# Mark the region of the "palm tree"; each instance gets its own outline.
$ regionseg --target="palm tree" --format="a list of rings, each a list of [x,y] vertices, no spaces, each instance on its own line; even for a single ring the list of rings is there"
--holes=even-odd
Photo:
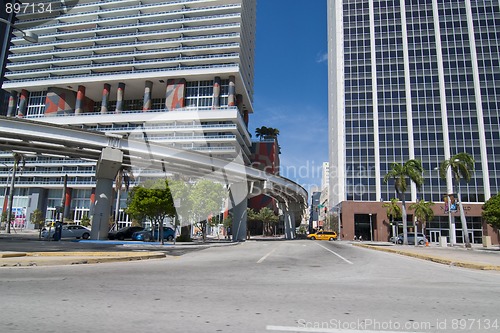
[[[115,186],[114,188],[116,192],[116,197],[115,216],[114,223],[111,229],[118,229],[119,210],[120,204],[120,195],[122,190],[122,186],[125,185],[125,191],[129,192],[128,191],[130,186],[130,182],[134,180],[134,176],[127,167],[122,166],[118,172],[115,178]]]
[[[418,223],[419,221],[422,225],[422,233],[425,234],[425,231],[426,223],[434,218],[434,213],[431,207],[435,204],[431,201],[427,202],[423,199],[414,203],[409,206],[410,209],[414,210],[414,214]],[[415,239],[417,239],[416,236]]]
[[[406,246],[408,244],[407,231],[407,219],[405,195],[408,186],[407,179],[408,177],[416,186],[419,191],[423,183],[422,172],[423,174],[423,168],[420,160],[412,159],[402,164],[398,163],[394,163],[391,165],[392,169],[384,176],[384,183],[388,183],[389,179],[394,179],[394,184],[397,195],[402,200],[402,206],[403,238],[403,242]]]
[[[397,233],[396,231],[397,229],[394,224],[394,220],[396,219],[400,219],[402,216],[402,210],[400,206],[398,204],[399,200],[396,198],[392,198],[390,201],[383,204],[382,207],[387,208],[386,211],[387,218],[391,220],[392,230],[393,237],[396,238],[397,237]]]
[[[471,177],[472,172],[474,169],[475,160],[470,154],[463,152],[464,153],[459,153],[453,156],[449,159],[442,162],[440,166],[440,176],[442,179],[446,179],[446,175],[448,171],[448,168],[450,168],[454,179],[458,187],[457,194],[459,202],[460,213],[462,229],[466,246],[467,248],[471,248],[468,231],[467,225],[464,212],[460,192],[460,182],[463,178],[467,182],[469,182]]]
[[[258,128],[255,130],[256,136],[257,137],[259,138],[260,136],[260,140],[263,140],[266,135],[268,135],[269,129],[265,126],[261,126],[263,127]]]

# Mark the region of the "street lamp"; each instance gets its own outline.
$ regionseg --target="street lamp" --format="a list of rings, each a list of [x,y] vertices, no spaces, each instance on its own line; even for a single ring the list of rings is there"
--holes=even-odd
[[[13,198],[15,181],[16,173],[20,160],[21,162],[22,160],[23,164],[22,168],[24,168],[24,156],[22,154],[18,153],[14,153],[14,164],[12,170],[12,176],[10,186],[9,198],[7,216],[7,233],[11,234],[10,233],[10,228],[12,216],[12,214]]]
[[[25,40],[32,43],[37,43],[38,41],[38,35],[32,32],[23,30],[17,27],[6,19],[0,18],[0,22],[1,22],[14,29],[22,33]]]
[[[8,198],[7,196],[9,192],[9,183],[12,169],[11,167],[10,169],[8,165],[4,163],[0,163],[6,167],[8,171],[8,175],[7,180],[5,185],[4,196],[4,202],[2,208],[3,206],[3,212],[6,212],[8,203]]]

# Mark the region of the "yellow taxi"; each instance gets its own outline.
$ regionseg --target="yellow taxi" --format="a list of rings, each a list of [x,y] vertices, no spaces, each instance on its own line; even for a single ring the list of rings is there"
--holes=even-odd
[[[315,233],[313,233],[308,235],[307,238],[313,240],[327,240],[332,241],[337,239],[337,235],[335,231],[319,231]]]

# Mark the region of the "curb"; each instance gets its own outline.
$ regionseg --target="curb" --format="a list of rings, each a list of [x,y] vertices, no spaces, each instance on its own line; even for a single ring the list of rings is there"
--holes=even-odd
[[[437,256],[427,255],[401,250],[396,250],[389,248],[384,248],[372,245],[362,244],[351,244],[354,246],[385,252],[397,254],[415,258],[456,267],[469,268],[469,269],[484,270],[500,271],[500,266],[488,264],[483,264],[471,262],[453,260]]]
[[[10,267],[45,266],[64,265],[87,264],[105,263],[154,259],[162,259],[167,257],[166,253],[158,252],[30,252],[25,253],[4,253],[0,254],[0,258],[6,258],[7,261],[0,261],[0,267]],[[11,261],[8,259],[13,259],[15,258],[23,259],[19,262]]]

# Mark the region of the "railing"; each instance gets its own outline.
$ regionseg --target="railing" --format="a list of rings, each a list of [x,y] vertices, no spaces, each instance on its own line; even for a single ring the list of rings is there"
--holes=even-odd
[[[221,107],[217,109],[213,109],[213,107],[199,107],[191,108],[187,107],[183,108],[179,108],[172,111],[168,111],[165,109],[154,109],[145,111],[143,110],[134,110],[122,111],[118,114],[132,114],[137,113],[142,114],[146,113],[165,112],[171,113],[172,112],[199,112],[222,111],[238,111],[238,108],[235,106],[229,106],[227,107]],[[68,114],[61,114],[51,115],[51,117],[57,117],[80,116],[90,116],[101,117],[104,115],[115,115],[115,113],[111,112],[103,114],[99,112],[90,112],[92,113]],[[164,125],[157,126],[151,125],[153,126],[148,126],[152,129],[172,128],[176,128],[176,125],[168,126],[162,126]],[[42,114],[37,114],[35,115],[29,115],[23,118],[40,118],[46,116]],[[195,124],[191,125],[187,124],[185,125],[179,125],[181,126],[185,126],[188,128],[194,126],[207,126],[211,127],[213,124],[207,125],[197,125]],[[217,127],[219,125],[214,123],[213,127]],[[223,126],[233,124],[219,124]],[[106,129],[105,126],[101,128]]]
[[[189,31],[198,30],[210,29],[233,26],[239,26],[239,23],[213,25],[185,28],[156,30],[152,31],[138,32],[134,34],[122,34],[101,36],[97,36],[56,41],[39,42],[35,44],[24,44],[12,46],[11,49],[14,50],[24,48],[54,44],[66,44],[70,42],[74,42],[100,40],[114,38],[121,38],[126,37],[131,38],[144,35]],[[241,16],[238,14],[225,14],[223,15],[216,15],[193,18],[187,18],[171,20],[157,21],[145,23],[138,23],[134,25],[130,24],[97,29],[95,32],[110,30],[114,30],[118,28],[131,28],[150,27],[156,25],[160,25],[180,23],[188,23],[194,21],[203,21],[224,18],[224,19]],[[61,27],[69,25],[82,24],[88,25],[94,23],[96,24],[107,21],[111,21],[119,19],[131,19],[135,17],[125,16],[123,17],[116,17],[94,21],[89,21],[77,23],[68,23],[53,25],[55,27]],[[89,32],[88,28],[87,29],[76,30],[73,32]],[[22,38],[17,37],[12,40],[13,42],[22,41]],[[52,35],[41,35],[40,38],[49,37]],[[156,13],[153,15],[160,15],[160,13]],[[66,31],[63,35],[68,35]],[[43,26],[47,28],[51,26]],[[54,37],[59,33],[55,33]]]
[[[45,51],[22,53],[14,53],[9,56],[9,60],[15,59],[17,57],[21,57],[46,54],[48,55],[61,53],[65,53],[77,51],[92,51],[116,47],[122,47],[125,45],[122,43],[114,43],[116,44],[97,45],[90,47],[85,47],[66,49],[62,49]],[[241,35],[238,33],[230,33],[228,34],[223,34],[209,35],[189,37],[181,37],[173,39],[163,40],[157,40],[137,42],[132,44],[127,44],[130,46],[142,46],[150,44],[155,44],[178,43],[184,41],[188,41],[210,39],[221,40],[219,39],[234,37],[238,37]]]
[[[38,78],[30,78],[29,81],[34,82],[50,80],[58,79],[79,78],[83,78],[95,77],[97,76],[102,77],[114,75],[134,74],[141,73],[152,73],[150,72],[158,73],[169,72],[183,70],[209,69],[218,68],[222,68],[239,67],[239,64],[236,63],[232,64],[219,64],[199,66],[183,66],[172,68],[164,68],[158,69],[158,68],[147,70],[124,71],[101,73],[80,74],[70,75],[53,76]],[[26,79],[22,79],[14,80],[8,79],[10,80],[4,81],[4,85],[8,85],[10,83],[14,83],[21,82],[25,83],[28,81]]]
[[[213,44],[200,46],[186,47],[181,47],[162,49],[154,49],[145,51],[112,53],[100,54],[96,55],[84,56],[86,57],[81,56],[58,58],[41,60],[37,61],[31,61],[13,62],[9,63],[9,68],[21,65],[38,65],[46,63],[51,63],[66,62],[76,60],[84,61],[85,60],[91,60],[101,58],[109,58],[122,57],[142,55],[150,55],[168,53],[176,53],[190,51],[202,50],[217,49],[231,47],[237,47],[241,44],[237,43],[227,43],[223,44]]]
[[[173,5],[182,3],[193,2],[198,2],[193,0],[183,0],[181,1],[177,1],[167,2],[148,4],[143,4],[135,6],[122,7],[106,9],[99,9],[94,11],[86,12],[81,12],[64,14],[64,18],[68,18],[91,14],[102,14],[107,12],[128,11],[136,9],[141,9],[151,7],[162,7],[166,5]],[[174,14],[190,12],[197,11],[204,11],[208,9],[231,8],[237,8],[242,6],[238,4],[233,4],[231,5],[213,6],[207,7],[193,8],[195,9],[187,8],[177,10],[165,12],[160,13],[170,13]],[[101,5],[108,2],[114,2],[112,1],[101,1],[97,2],[79,5],[78,8],[91,7],[97,5]],[[21,24],[27,23],[31,23],[39,21],[46,21],[42,18],[35,18],[37,19],[25,20],[20,21]],[[61,7],[52,7],[52,11],[56,11],[59,9],[64,9]],[[16,16],[21,19],[24,15],[20,13]],[[41,28],[52,27],[55,25],[47,25]],[[54,0],[53,2],[60,2],[60,0]],[[81,22],[71,22],[74,23],[83,23]],[[120,2],[115,0],[114,0],[116,2]]]
[[[52,73],[71,70],[91,70],[95,68],[128,66],[137,66],[155,63],[159,64],[183,62],[218,59],[225,58],[238,58],[240,53],[229,53],[227,54],[220,54],[197,56],[179,56],[174,58],[158,59],[126,61],[122,62],[112,62],[99,64],[83,65],[60,67],[42,68],[30,70],[16,71],[12,71],[7,74],[11,77],[18,75],[22,75],[30,73],[43,73],[45,72]]]

